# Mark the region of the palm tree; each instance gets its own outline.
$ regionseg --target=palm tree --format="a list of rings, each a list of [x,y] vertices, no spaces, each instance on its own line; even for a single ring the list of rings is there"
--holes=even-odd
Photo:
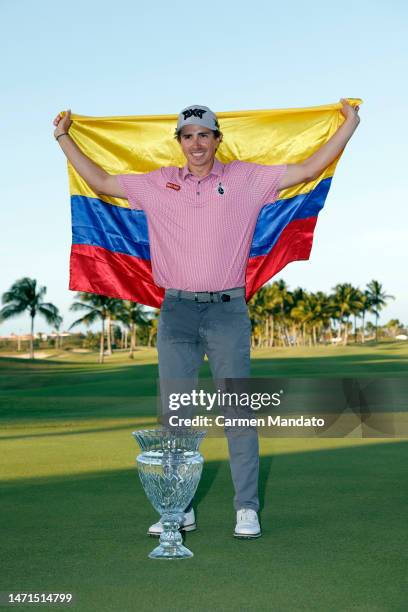
[[[104,363],[105,337],[105,321],[110,317],[112,312],[115,307],[114,303],[118,301],[114,298],[88,293],[79,293],[75,296],[78,300],[71,305],[70,310],[75,311],[86,311],[86,314],[82,317],[76,320],[70,327],[70,329],[81,324],[88,326],[99,320],[101,321],[101,332],[100,347],[99,362]]]
[[[333,312],[332,302],[329,296],[321,291],[319,291],[315,294],[313,294],[316,301],[317,301],[316,312],[316,322],[315,324],[319,332],[319,338],[323,335],[324,339],[327,331],[331,340],[332,334],[330,322]]]
[[[62,318],[59,322],[57,322],[54,324],[56,336],[55,337],[55,349],[63,347],[62,346],[62,336],[60,336],[60,330],[62,322]]]
[[[284,346],[286,341],[287,346],[293,346],[293,342],[289,334],[289,325],[291,324],[290,313],[295,301],[293,292],[289,291],[288,286],[284,280],[281,279],[276,282],[282,300],[280,308],[280,312],[277,318],[278,320],[279,333],[282,345]]]
[[[17,316],[27,310],[31,319],[30,344],[30,359],[34,359],[33,341],[34,333],[34,320],[37,314],[44,317],[48,324],[59,324],[62,320],[57,307],[51,303],[47,302],[43,302],[43,298],[47,291],[46,286],[37,287],[37,281],[28,277],[24,277],[14,283],[9,290],[4,293],[2,297],[3,308],[0,311],[0,320],[5,320]]]
[[[144,310],[143,305],[132,301],[124,300],[121,305],[121,307],[116,316],[130,331],[130,347],[129,358],[133,360],[136,343],[137,325],[146,325],[148,321],[147,313]]]
[[[350,315],[353,315],[354,319],[354,342],[357,343],[357,319],[363,311],[364,307],[365,298],[363,294],[359,288],[353,287],[351,293],[349,303],[349,311]],[[348,316],[347,318],[347,325],[348,323]]]
[[[361,335],[362,343],[366,342],[365,341],[365,319],[366,313],[370,311],[372,306],[371,304],[370,297],[367,290],[365,290],[361,295],[361,300],[362,306],[360,311],[362,316],[362,324]]]
[[[361,295],[358,290],[349,283],[345,283],[341,284],[337,284],[334,288],[335,293],[333,297],[333,302],[339,324],[339,337],[341,337],[341,326],[344,325],[344,335],[343,344],[346,345],[348,340],[349,320],[350,315],[359,311],[362,307],[362,303],[360,299]]]
[[[291,294],[291,301],[287,303],[290,307],[287,313],[288,322],[291,324],[291,334],[293,341],[293,345],[299,346],[299,330],[302,344],[305,342],[306,323],[309,317],[306,314],[307,307],[306,302],[308,297],[306,291],[300,287],[296,287]],[[306,312],[302,312],[304,308]]]
[[[154,345],[154,341],[157,336],[160,310],[159,309],[155,309],[151,314],[151,318],[148,322],[149,329],[149,333],[147,346],[150,347]]]
[[[252,348],[258,347],[262,346],[263,341],[263,337],[265,314],[265,299],[266,287],[261,287],[255,294],[248,303],[248,310],[252,328],[251,337],[251,344]]]
[[[301,328],[301,332],[302,344],[305,345],[306,343],[307,327],[311,322],[313,318],[313,310],[310,298],[302,289],[302,299],[297,299],[294,306],[291,311],[291,317],[296,324]],[[300,294],[299,290],[296,290],[297,295],[301,295]]]
[[[111,355],[112,353],[112,340],[114,329],[114,327],[111,322],[117,320],[122,310],[122,306],[123,300],[115,298],[107,298],[110,300],[107,304],[106,330],[107,345],[106,354]]]
[[[266,324],[267,346],[272,347],[274,343],[275,327],[275,321],[278,323],[282,318],[282,314],[285,304],[285,300],[287,297],[287,287],[284,281],[280,280],[266,286],[265,301],[265,307],[267,315]]]
[[[384,291],[381,283],[373,279],[371,282],[367,284],[367,292],[371,305],[371,310],[375,316],[375,340],[378,341],[378,322],[379,314],[383,307],[386,306],[388,299],[395,299],[395,297],[391,295],[387,295]]]

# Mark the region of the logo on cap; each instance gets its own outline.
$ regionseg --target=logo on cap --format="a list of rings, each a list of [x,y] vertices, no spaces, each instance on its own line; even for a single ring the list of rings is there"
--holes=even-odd
[[[198,108],[193,108],[189,109],[185,110],[187,111],[182,111],[183,117],[184,115],[184,120],[185,120],[192,116],[202,119],[203,114],[207,112],[206,110]]]

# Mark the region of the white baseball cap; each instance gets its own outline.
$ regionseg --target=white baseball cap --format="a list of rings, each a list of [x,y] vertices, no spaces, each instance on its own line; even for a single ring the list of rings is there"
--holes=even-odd
[[[193,124],[196,125],[200,125],[214,131],[219,129],[219,124],[215,113],[205,106],[201,105],[192,105],[183,109],[179,115],[176,130],[177,135],[184,126]]]

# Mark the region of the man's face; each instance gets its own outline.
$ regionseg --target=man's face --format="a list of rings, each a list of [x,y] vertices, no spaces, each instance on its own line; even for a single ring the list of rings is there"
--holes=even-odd
[[[189,125],[182,128],[180,136],[180,144],[184,155],[190,168],[208,165],[214,161],[215,153],[220,143],[220,138],[215,138],[212,130],[198,125]]]

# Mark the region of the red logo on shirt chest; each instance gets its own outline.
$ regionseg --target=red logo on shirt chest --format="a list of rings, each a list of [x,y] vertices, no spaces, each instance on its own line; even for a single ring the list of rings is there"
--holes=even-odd
[[[167,182],[166,187],[167,188],[169,188],[178,191],[181,189],[181,186],[175,183],[169,182]]]

